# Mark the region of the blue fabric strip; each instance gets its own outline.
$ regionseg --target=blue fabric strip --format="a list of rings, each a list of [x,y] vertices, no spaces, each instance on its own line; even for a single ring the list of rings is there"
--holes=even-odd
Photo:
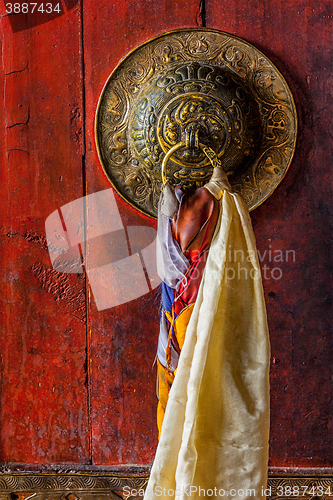
[[[162,283],[162,305],[163,309],[167,311],[171,314],[172,314],[172,306],[174,299],[174,290],[163,282]]]

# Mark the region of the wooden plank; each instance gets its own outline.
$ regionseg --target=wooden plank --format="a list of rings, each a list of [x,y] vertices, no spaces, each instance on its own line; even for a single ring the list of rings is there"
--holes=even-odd
[[[156,367],[153,368],[159,327],[158,301],[155,292],[151,292],[128,303],[98,312],[91,293],[92,301],[89,308],[89,325],[91,348],[90,366],[92,413],[93,464],[147,464],[153,459],[157,441],[155,384],[156,380]],[[109,75],[117,63],[128,51],[152,36],[173,29],[200,24],[200,0],[188,3],[160,1],[120,1],[116,3],[102,0],[97,9],[94,3],[85,3],[83,19],[84,25],[85,82],[86,98],[86,139],[87,145],[86,164],[87,194],[108,188],[109,184],[99,164],[94,141],[94,117],[99,96]],[[134,210],[116,196],[118,207],[124,226],[143,226],[155,228],[155,222]]]
[[[2,331],[0,343],[1,357],[1,419],[0,456],[2,462],[19,462],[24,464],[89,463],[89,439],[85,364],[86,326],[84,290],[85,286],[83,275],[59,273],[52,268],[45,238],[45,222],[48,216],[62,206],[83,195],[82,170],[82,143],[79,17],[79,11],[63,7],[60,13],[16,14],[2,17],[3,54],[1,68],[4,85],[4,113],[1,125],[5,140],[1,153],[2,167],[1,198],[2,204],[0,237],[1,247],[1,317]]]
[[[243,37],[265,53],[284,75],[294,95],[299,118],[299,136],[295,157],[289,172],[275,194],[251,215],[263,264],[267,267],[267,277],[264,281],[272,346],[271,389],[271,423],[270,465],[278,467],[332,467],[332,413],[330,403],[332,391],[331,366],[332,343],[329,333],[332,316],[328,221],[332,212],[331,199],[332,176],[329,157],[331,146],[330,100],[332,84],[332,64],[329,54],[332,43],[331,21],[333,4],[329,1],[317,1],[258,2],[254,0],[244,3],[206,0],[206,18],[208,27],[222,30]],[[272,279],[273,268],[281,268],[282,276],[278,279]],[[276,278],[281,274],[275,270]]]

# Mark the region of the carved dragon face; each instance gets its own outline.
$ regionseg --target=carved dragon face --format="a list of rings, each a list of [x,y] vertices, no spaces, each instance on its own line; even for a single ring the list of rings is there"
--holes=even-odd
[[[244,168],[254,154],[255,147],[260,147],[261,139],[261,120],[258,106],[251,94],[245,89],[240,79],[229,71],[207,63],[185,63],[181,60],[176,62],[142,86],[130,113],[127,138],[130,150],[133,157],[158,180],[162,177],[160,171],[163,157],[170,149],[181,142],[187,142],[188,135],[194,129],[199,142],[212,148],[219,158],[223,158],[223,164],[226,171]],[[184,146],[175,152],[168,166],[168,178],[173,185],[180,184],[185,187],[201,186],[210,176],[212,172],[211,164],[200,148],[191,148]]]

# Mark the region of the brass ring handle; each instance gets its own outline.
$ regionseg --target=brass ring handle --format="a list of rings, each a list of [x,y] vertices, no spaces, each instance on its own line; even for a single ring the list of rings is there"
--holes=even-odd
[[[172,155],[178,150],[186,145],[185,141],[181,141],[174,146],[168,151],[163,160],[161,168],[162,183],[165,184],[167,180],[166,169],[167,163]],[[213,167],[221,167],[221,163],[216,154],[211,148],[199,142],[198,145],[202,150],[206,156],[210,161]]]

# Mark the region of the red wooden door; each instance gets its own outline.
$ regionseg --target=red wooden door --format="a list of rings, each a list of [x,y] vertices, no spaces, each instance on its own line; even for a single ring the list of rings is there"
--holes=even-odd
[[[299,120],[299,135],[295,157],[286,178],[271,198],[251,214],[262,264],[272,347],[270,465],[277,468],[314,467],[333,467],[332,447],[331,364],[332,342],[329,333],[331,315],[330,258],[331,173],[330,168],[330,105],[332,97],[332,68],[329,53],[332,40],[329,22],[332,17],[331,2],[310,0],[227,2],[208,0],[188,2],[101,0],[98,4],[84,0],[52,2],[52,13],[42,12],[38,3],[35,12],[23,13],[23,3],[11,14],[6,3],[2,3],[2,89],[1,125],[3,130],[1,198],[2,202],[1,239],[2,302],[0,443],[1,463],[18,463],[29,470],[30,465],[70,464],[107,467],[122,464],[146,464],[152,460],[157,442],[154,362],[158,331],[158,297],[155,289],[125,304],[98,311],[86,273],[63,273],[53,268],[46,243],[45,220],[56,210],[64,232],[66,225],[61,207],[110,187],[99,163],[94,136],[94,119],[99,96],[109,75],[121,57],[148,38],[171,29],[203,26],[223,30],[244,38],[264,52],[284,75],[295,97]],[[155,222],[134,210],[115,194],[122,225],[155,227]]]

